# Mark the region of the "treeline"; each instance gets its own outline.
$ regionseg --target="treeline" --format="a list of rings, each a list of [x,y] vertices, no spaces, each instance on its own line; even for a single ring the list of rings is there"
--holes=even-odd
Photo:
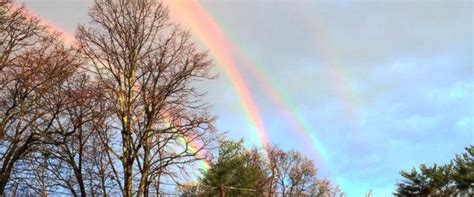
[[[0,195],[23,195],[42,196],[62,194],[76,196],[146,196],[160,192],[160,181],[165,178],[179,177],[193,167],[194,161],[207,157],[201,150],[212,148],[218,134],[213,126],[214,118],[208,112],[208,105],[201,100],[203,93],[195,89],[196,82],[213,78],[209,71],[211,64],[206,52],[198,50],[190,38],[190,34],[169,21],[167,8],[155,0],[96,0],[89,12],[90,20],[87,24],[78,26],[75,40],[63,40],[59,33],[44,25],[36,18],[31,16],[26,9],[4,1],[0,2]]]
[[[456,155],[454,159],[449,162],[448,164],[440,165],[435,164],[431,166],[424,164],[420,165],[418,169],[414,168],[410,171],[401,171],[400,173],[403,178],[400,182],[396,184],[396,191],[394,194],[397,196],[466,196],[474,194],[474,146],[466,147],[466,152],[460,155]]]
[[[324,197],[329,196],[346,196],[337,186],[332,186],[329,180],[321,179],[317,179],[317,170],[312,160],[305,157],[300,153],[295,151],[285,151],[276,146],[269,146],[263,149],[254,148],[250,149],[246,149],[243,145],[243,140],[239,141],[222,141],[219,147],[215,158],[210,160],[210,169],[203,171],[200,181],[196,184],[186,184],[181,187],[182,193],[203,196],[304,196]]]

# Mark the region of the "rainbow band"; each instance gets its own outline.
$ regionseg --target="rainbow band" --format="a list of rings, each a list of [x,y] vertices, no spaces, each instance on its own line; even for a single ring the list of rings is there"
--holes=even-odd
[[[211,18],[197,1],[190,1],[176,0],[167,2],[173,12],[179,13],[181,17],[187,19],[187,24],[189,24],[193,35],[197,35],[210,49],[212,54],[226,70],[230,67],[230,71],[226,72],[238,92],[245,88],[244,94],[240,94],[243,101],[243,107],[249,109],[254,109],[253,102],[245,102],[250,96],[246,87],[241,87],[240,80],[234,76],[238,75],[231,52],[238,52],[232,43],[224,35],[215,21]],[[247,67],[258,81],[265,93],[273,102],[277,104],[278,108],[282,111],[286,118],[301,135],[303,135],[302,139],[309,139],[305,142],[310,145],[312,149],[318,153],[324,163],[329,163],[329,155],[318,137],[310,131],[314,130],[297,111],[295,106],[290,100],[264,73],[263,69],[252,62],[248,56],[243,56],[244,60],[248,63]],[[257,136],[262,140],[262,145],[267,146],[266,137],[263,129],[259,130],[257,126]],[[254,122],[254,126],[262,123],[257,124],[261,119],[257,116],[252,116],[254,113],[248,113],[248,119]]]
[[[305,139],[304,141],[313,150],[318,152],[318,155],[312,155],[321,158],[325,163],[329,163],[329,155],[323,144],[316,135],[313,131],[317,130],[312,127],[298,111],[296,106],[288,96],[269,78],[263,73],[265,73],[260,66],[252,62],[248,61],[247,67],[258,81],[264,92],[272,101],[283,114],[286,119],[296,130],[301,135],[300,139]]]
[[[196,140],[192,139],[191,140],[191,136],[180,134],[181,135],[177,138],[179,143],[184,147],[186,147],[186,151],[188,151],[192,154],[194,154],[199,158],[202,158],[202,154],[205,154],[205,149],[203,152],[202,146]],[[163,114],[162,112],[163,118],[163,120],[166,127],[173,127],[173,125],[179,125],[179,121],[173,121],[173,120],[170,114],[169,114],[165,112]],[[210,168],[210,164],[206,161],[201,159],[198,159],[198,164],[202,170],[206,171]],[[176,131],[176,128],[172,128],[172,129]]]
[[[251,123],[261,145],[265,147],[268,145],[268,139],[266,130],[258,108],[250,93],[249,89],[236,66],[233,56],[232,45],[227,40],[216,24],[205,12],[196,1],[188,1],[174,0],[166,2],[172,11],[171,14],[179,13],[181,17],[188,19],[187,23],[194,35],[197,35],[201,40],[210,50],[211,54],[223,69],[226,74],[229,78],[237,94],[241,99],[241,105],[245,112],[247,120]]]
[[[190,144],[190,141],[184,136],[182,136],[178,138],[178,140],[183,146],[187,146],[185,145],[188,144],[188,148],[191,153],[195,154],[199,154],[198,152],[199,148],[197,148],[198,146],[194,144],[192,140]],[[206,171],[210,169],[210,165],[207,161],[203,160],[197,160],[199,168],[202,170]]]
[[[23,11],[25,15],[24,16],[30,20],[34,19],[38,19],[40,21],[38,21],[40,26],[47,26],[46,31],[51,35],[60,33],[58,35],[62,38],[62,42],[67,45],[72,45],[76,44],[76,40],[74,36],[67,34],[64,30],[53,23],[47,20],[36,15],[29,10],[28,9],[24,9],[21,11]],[[22,8],[12,3],[10,3],[10,4],[14,10]]]

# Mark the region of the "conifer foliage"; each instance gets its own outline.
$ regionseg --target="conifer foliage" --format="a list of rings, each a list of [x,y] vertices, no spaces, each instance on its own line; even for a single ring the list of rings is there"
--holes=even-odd
[[[456,155],[454,160],[453,158],[450,163],[443,165],[434,164],[433,166],[428,166],[425,164],[421,164],[418,169],[414,168],[409,172],[405,171],[401,171],[400,174],[403,178],[403,180],[396,184],[396,190],[395,195],[400,196],[449,196],[461,193],[467,193],[473,190],[474,184],[474,146],[472,146],[465,148],[466,152],[460,155]]]

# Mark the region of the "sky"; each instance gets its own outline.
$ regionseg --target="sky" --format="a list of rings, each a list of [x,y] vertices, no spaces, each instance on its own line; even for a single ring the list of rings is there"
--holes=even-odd
[[[199,88],[208,93],[204,99],[212,105],[210,111],[217,116],[216,126],[219,130],[228,132],[228,137],[234,139],[244,138],[249,146],[260,146],[264,143],[276,144],[286,149],[298,150],[315,161],[320,177],[328,178],[350,196],[361,196],[370,190],[377,196],[389,196],[394,190],[395,183],[400,180],[399,171],[408,170],[420,164],[447,163],[457,153],[462,153],[467,146],[474,143],[474,98],[473,33],[474,3],[470,1],[324,1],[298,0],[291,1],[249,0],[206,0],[202,1],[164,1],[169,6],[173,20],[190,30],[199,46],[208,50],[215,61],[214,73],[219,74],[218,79],[198,84]],[[34,13],[68,34],[74,34],[76,25],[87,22],[88,0],[20,0]]]

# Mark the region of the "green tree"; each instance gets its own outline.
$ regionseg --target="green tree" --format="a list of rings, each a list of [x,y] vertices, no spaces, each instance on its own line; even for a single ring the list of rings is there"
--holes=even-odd
[[[397,195],[406,196],[417,196],[419,195],[424,196],[448,193],[453,191],[448,187],[451,185],[450,176],[452,172],[452,168],[451,165],[438,166],[438,165],[429,166],[422,164],[419,169],[413,168],[411,172],[407,172],[403,171],[400,173],[403,178],[406,178],[402,182],[397,184]]]
[[[453,178],[457,189],[461,191],[464,191],[469,189],[473,187],[474,179],[474,146],[470,145],[472,146],[465,148],[467,152],[461,155],[456,155],[455,159],[453,161],[454,165],[453,170]]]
[[[221,186],[225,186],[225,192],[227,196],[259,196],[262,194],[258,190],[264,187],[258,187],[265,183],[266,175],[261,164],[261,157],[258,151],[256,150],[249,151],[244,148],[242,140],[236,142],[232,141],[225,141],[221,142],[219,147],[218,158],[212,163],[211,167],[208,171],[204,172],[201,180],[201,184],[215,188],[219,188]],[[212,195],[216,194],[217,189],[206,192],[205,195]],[[245,189],[236,189],[238,188],[247,188]]]
[[[457,155],[449,164],[441,165],[434,164],[433,166],[429,166],[422,164],[418,169],[414,168],[410,172],[402,171],[400,173],[404,180],[396,184],[396,190],[395,195],[400,196],[449,196],[458,193],[463,193],[470,192],[474,183],[474,146],[466,148],[467,152],[461,155]]]

